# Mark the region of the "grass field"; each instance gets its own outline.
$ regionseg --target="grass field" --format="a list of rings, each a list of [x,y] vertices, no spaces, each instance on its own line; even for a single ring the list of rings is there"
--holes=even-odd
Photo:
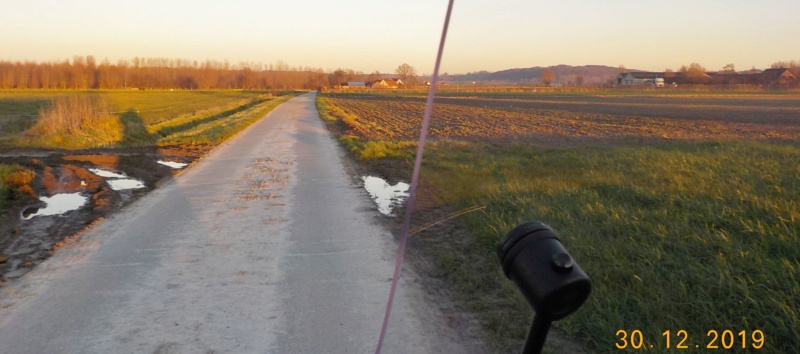
[[[263,92],[251,91],[15,91],[0,91],[0,145],[4,147],[57,147],[80,148],[107,146],[118,147],[145,146],[170,143],[216,143],[234,132],[251,119],[260,118],[264,113],[287,99],[290,95],[275,97]],[[102,132],[85,136],[72,136],[68,134],[53,134],[46,136],[33,136],[29,133],[41,116],[41,112],[58,100],[72,97],[87,97],[103,105],[120,123],[108,129],[123,129],[122,133],[110,132],[110,136],[118,136],[118,139],[91,139]]]
[[[415,240],[419,250],[435,258],[434,273],[457,290],[458,303],[479,314],[500,351],[519,351],[531,319],[528,306],[497,268],[496,246],[505,234],[521,222],[539,219],[558,230],[566,247],[593,280],[593,291],[585,306],[556,326],[595,352],[620,352],[615,345],[623,343],[617,330],[642,331],[646,346],[653,344],[656,352],[676,350],[681,329],[688,334],[689,351],[707,352],[706,345],[728,346],[707,332],[731,330],[735,335],[732,351],[755,350],[754,331],[761,330],[766,338],[760,353],[786,353],[798,349],[800,334],[800,172],[800,98],[784,95],[701,97],[607,97],[573,95],[537,95],[509,98],[484,97],[438,99],[431,126],[432,144],[428,146],[421,178],[420,195],[427,200],[426,207],[415,214],[419,224],[431,217],[477,205],[487,208],[458,218],[465,232],[435,228]],[[318,102],[322,112],[337,127],[343,143],[360,159],[384,158],[407,167],[425,104],[419,97],[352,95],[323,95]],[[369,145],[379,146],[383,154],[364,154]],[[664,350],[666,330],[672,331],[670,350]]]

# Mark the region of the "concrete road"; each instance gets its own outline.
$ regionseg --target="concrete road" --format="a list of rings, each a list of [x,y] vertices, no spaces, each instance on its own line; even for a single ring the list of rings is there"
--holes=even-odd
[[[288,101],[231,141],[223,145],[179,177],[83,234],[79,241],[64,248],[19,281],[0,290],[0,353],[369,353],[375,350],[392,274],[396,244],[388,230],[377,221],[374,204],[345,171],[340,147],[323,127],[314,105],[314,92]],[[481,350],[460,338],[412,281],[413,273],[405,272],[391,320],[384,353],[472,352]]]

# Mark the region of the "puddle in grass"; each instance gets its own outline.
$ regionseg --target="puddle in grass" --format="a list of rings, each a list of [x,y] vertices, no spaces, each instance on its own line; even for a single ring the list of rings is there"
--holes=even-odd
[[[409,183],[399,182],[393,186],[389,184],[384,180],[378,177],[370,176],[363,176],[362,178],[365,188],[376,203],[380,212],[385,215],[393,216],[392,209],[396,206],[400,205],[408,196]]]
[[[169,161],[159,160],[158,159],[157,163],[170,167],[174,169],[180,169],[185,167],[189,164],[183,163]]]
[[[79,193],[64,193],[60,194],[56,194],[51,197],[38,197],[45,205],[45,207],[37,209],[38,208],[28,208],[22,213],[23,220],[28,220],[36,216],[41,216],[60,215],[70,211],[76,210],[82,207],[86,202],[89,199]]]
[[[88,169],[93,173],[101,177],[106,178],[106,182],[109,184],[110,188],[117,191],[133,189],[139,189],[145,187],[143,181],[129,178],[125,175],[101,169],[93,168]]]

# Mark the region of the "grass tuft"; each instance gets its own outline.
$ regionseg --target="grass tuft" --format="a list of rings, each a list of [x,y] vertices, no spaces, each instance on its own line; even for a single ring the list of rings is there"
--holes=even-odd
[[[22,195],[29,195],[33,196],[35,193],[29,184],[34,180],[35,176],[34,172],[21,167],[18,165],[0,164],[0,214],[3,214],[11,201],[17,199]]]
[[[76,144],[85,147],[108,146],[121,140],[123,135],[122,123],[111,113],[108,104],[91,96],[77,95],[55,98],[51,104],[40,109],[37,123],[25,135],[36,138],[41,145],[51,147]]]

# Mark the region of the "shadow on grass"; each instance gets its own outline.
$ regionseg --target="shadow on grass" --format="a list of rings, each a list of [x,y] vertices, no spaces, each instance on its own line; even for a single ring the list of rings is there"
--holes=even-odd
[[[123,135],[122,144],[128,146],[136,146],[149,145],[157,142],[157,135],[148,133],[143,121],[137,111],[132,108],[120,115],[120,120],[123,126]]]
[[[52,102],[48,99],[38,99],[8,100],[0,99],[0,138],[9,138],[16,135],[22,134],[34,126],[37,122],[39,110]]]
[[[188,130],[212,121],[227,117],[246,110],[264,102],[269,100],[267,99],[257,99],[243,105],[203,118],[194,120],[175,126],[165,127],[155,132],[154,135],[158,137],[165,137],[180,132]]]

